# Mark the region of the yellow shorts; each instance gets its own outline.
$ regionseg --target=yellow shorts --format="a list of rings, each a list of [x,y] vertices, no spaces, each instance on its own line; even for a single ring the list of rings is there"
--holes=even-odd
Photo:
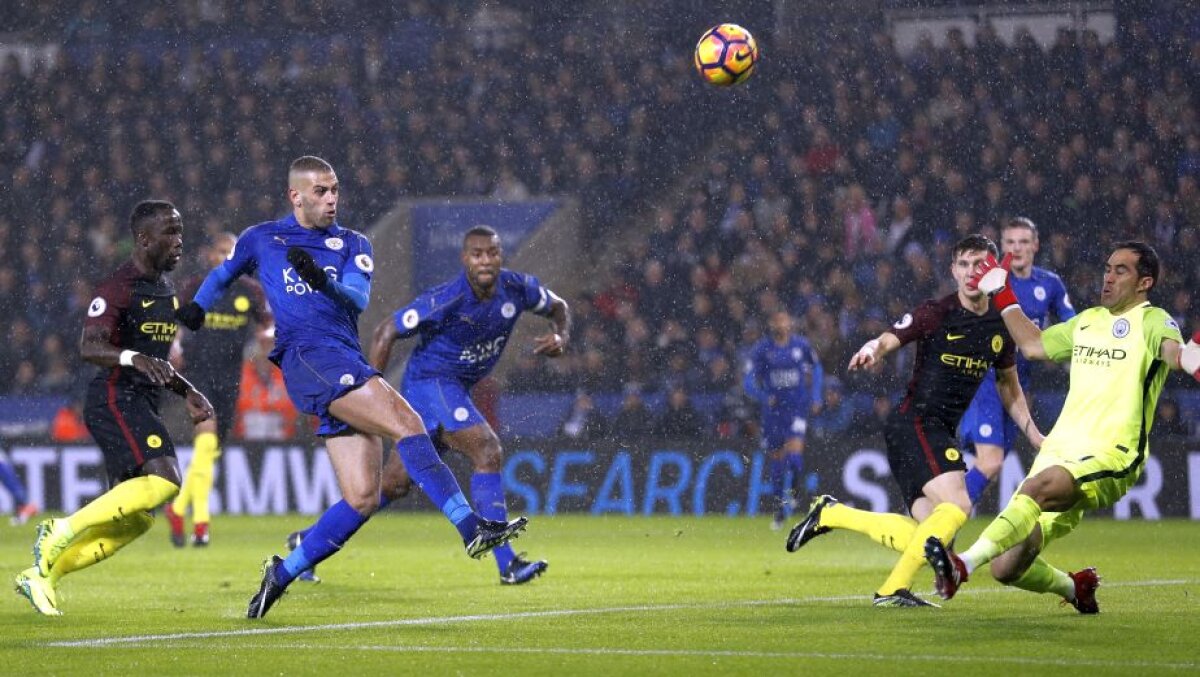
[[[1085,498],[1067,511],[1058,513],[1044,512],[1039,519],[1043,535],[1043,547],[1051,541],[1070,533],[1081,521],[1084,511],[1109,507],[1121,499],[1139,479],[1144,466],[1146,449],[1131,449],[1123,445],[1114,445],[1108,449],[1098,450],[1086,448],[1066,449],[1059,445],[1044,445],[1036,457],[1027,477],[1032,477],[1052,466],[1062,467],[1072,475]]]

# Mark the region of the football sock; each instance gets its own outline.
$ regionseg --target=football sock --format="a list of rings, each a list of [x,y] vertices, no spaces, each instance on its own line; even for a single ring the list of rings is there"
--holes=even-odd
[[[1067,573],[1055,568],[1039,556],[1034,561],[1021,577],[1008,585],[1025,590],[1038,593],[1054,593],[1069,601],[1073,601],[1075,597],[1075,587],[1074,582]]]
[[[468,503],[453,474],[437,453],[431,440],[427,434],[409,436],[397,442],[397,449],[405,466],[416,483],[457,529],[465,543],[474,537],[478,524],[477,516]]]
[[[72,534],[78,534],[89,527],[121,520],[136,513],[151,510],[160,506],[175,496],[180,489],[177,485],[156,475],[147,475],[124,481],[114,487],[66,518],[69,529]]]
[[[786,459],[773,457],[770,460],[770,468],[773,496],[778,500],[777,507],[782,504],[784,497],[787,469]]]
[[[929,516],[916,527],[908,545],[902,552],[899,560],[888,577],[878,591],[879,595],[890,595],[901,589],[910,589],[916,572],[926,563],[925,554],[925,543],[929,536],[935,536],[944,543],[949,542],[967,520],[967,515],[956,505],[948,502],[937,505]]]
[[[965,474],[965,481],[969,499],[972,504],[976,503],[987,487],[990,480],[977,468],[973,467]]]
[[[309,569],[338,552],[369,518],[360,513],[344,500],[333,505],[322,514],[298,548],[292,551],[276,570],[276,577],[279,582],[286,585],[302,572]]]
[[[14,507],[16,508],[28,503],[28,496],[25,486],[16,474],[14,468],[7,462],[0,461],[0,481],[12,496],[14,501]]]
[[[486,519],[504,522],[508,521],[502,478],[499,473],[485,473],[477,472],[472,475],[471,482],[471,495],[478,515]],[[492,550],[495,557],[500,573],[504,573],[515,556],[514,550],[510,544],[506,543]]]
[[[839,503],[835,503],[822,508],[819,526],[855,531],[863,534],[886,547],[899,552],[903,552],[911,540],[918,523],[913,518],[895,513],[878,513],[852,508]]]
[[[218,436],[210,431],[196,435],[194,442],[194,449],[183,486],[172,504],[173,511],[180,516],[186,515],[187,507],[191,504],[193,521],[206,523],[210,521],[209,499],[213,484],[214,465],[220,454]]]
[[[965,565],[969,573],[1010,548],[1020,543],[1031,534],[1042,512],[1041,508],[1030,496],[1018,493],[1014,495],[1006,507],[985,529],[981,535],[969,549],[959,555]]]
[[[794,495],[798,498],[803,495],[805,478],[803,473],[804,467],[804,456],[800,453],[788,453],[786,460],[787,465],[791,472]]]
[[[99,524],[89,527],[77,535],[74,542],[57,558],[48,575],[53,586],[66,574],[86,568],[113,556],[119,549],[132,542],[151,528],[155,520],[148,512],[140,511],[128,515],[121,519]]]

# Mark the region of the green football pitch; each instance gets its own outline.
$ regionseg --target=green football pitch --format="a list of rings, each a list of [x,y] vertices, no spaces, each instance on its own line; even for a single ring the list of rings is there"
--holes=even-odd
[[[321,568],[322,584],[296,584],[263,621],[244,619],[247,601],[257,587],[262,558],[281,549],[286,532],[304,523],[303,517],[219,517],[210,549],[171,549],[162,523],[110,561],[66,578],[60,588],[63,617],[42,617],[11,591],[0,608],[0,673],[20,675],[49,674],[354,674],[934,674],[1175,674],[1200,670],[1196,639],[1200,634],[1200,524],[1182,521],[1142,522],[1087,521],[1069,538],[1053,546],[1048,559],[1068,569],[1095,564],[1103,577],[1100,616],[1083,617],[1053,598],[1002,588],[983,574],[942,609],[872,608],[870,598],[896,556],[854,533],[822,536],[794,555],[784,552],[784,532],[771,532],[765,518],[536,517],[516,546],[551,562],[547,575],[523,587],[500,586],[493,562],[469,560],[441,516],[396,513],[380,516],[364,527],[347,549]],[[33,526],[0,527],[0,562],[9,579],[28,564]],[[985,523],[975,519],[959,537],[972,540]],[[915,589],[929,593],[933,578],[925,569]]]

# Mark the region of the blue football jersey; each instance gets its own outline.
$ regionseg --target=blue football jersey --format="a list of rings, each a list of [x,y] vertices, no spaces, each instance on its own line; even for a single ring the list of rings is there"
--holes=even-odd
[[[494,295],[488,299],[477,299],[464,272],[455,279],[427,290],[406,306],[396,311],[393,321],[402,338],[419,335],[420,341],[409,358],[404,378],[440,378],[453,377],[472,385],[488,374],[497,363],[520,315],[527,311],[548,317],[554,295],[533,276],[502,269],[497,280]]]
[[[823,370],[814,350],[805,338],[793,335],[784,346],[780,346],[770,337],[761,338],[752,349],[746,365],[747,389],[756,391],[764,402],[770,402],[773,411],[807,417],[813,403],[821,401],[822,393]]]
[[[353,271],[370,279],[373,272],[372,248],[367,238],[356,231],[344,228],[335,223],[324,229],[308,229],[301,226],[292,214],[285,218],[252,226],[242,233],[224,267],[231,275],[256,274],[275,317],[275,347],[273,358],[292,346],[319,346],[340,345],[361,352],[357,326],[359,313],[325,294],[315,291],[301,279],[286,258],[289,247],[303,248],[333,279],[340,280]]]

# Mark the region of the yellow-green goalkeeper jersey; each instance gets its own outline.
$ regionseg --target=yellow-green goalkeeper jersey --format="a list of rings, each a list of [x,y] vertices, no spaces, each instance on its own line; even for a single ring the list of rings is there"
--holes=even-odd
[[[1169,371],[1167,365],[1159,358],[1161,341],[1168,339],[1183,343],[1179,327],[1167,312],[1144,302],[1116,316],[1103,307],[1089,308],[1068,321],[1048,328],[1042,334],[1042,343],[1049,358],[1059,362],[1071,359],[1070,386],[1062,411],[1046,441],[1070,448],[1106,449],[1118,445],[1148,453],[1146,443],[1158,399]]]

